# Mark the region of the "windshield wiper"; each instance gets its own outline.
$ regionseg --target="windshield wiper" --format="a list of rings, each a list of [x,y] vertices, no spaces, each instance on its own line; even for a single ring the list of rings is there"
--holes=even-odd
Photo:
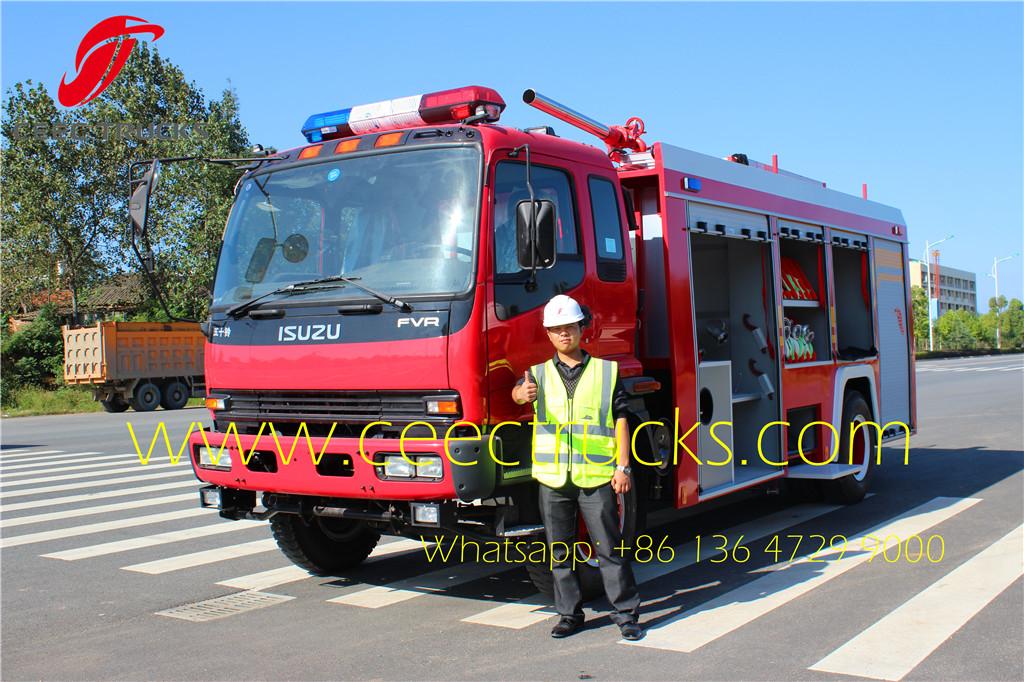
[[[391,305],[406,313],[414,311],[412,306],[401,300],[378,292],[358,283],[358,277],[351,277],[339,275],[298,282],[276,289],[226,310],[227,315],[236,319],[244,314],[257,304],[272,296],[306,292],[329,287],[324,285],[342,286],[346,283],[351,284],[382,301]]]
[[[389,304],[406,313],[411,313],[414,309],[410,304],[395,297],[381,293],[361,284],[357,281],[361,277],[352,277],[341,275],[321,279],[317,282],[342,282],[350,284],[371,295],[381,301]]]

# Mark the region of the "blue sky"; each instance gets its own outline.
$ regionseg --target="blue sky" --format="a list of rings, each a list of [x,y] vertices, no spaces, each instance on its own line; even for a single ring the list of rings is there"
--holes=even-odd
[[[941,245],[941,263],[976,272],[982,311],[994,289],[988,274],[993,258],[1022,250],[1023,59],[1021,3],[695,4],[519,4],[49,3],[2,3],[1,87],[29,78],[46,83],[53,97],[63,72],[73,71],[75,50],[85,31],[105,16],[130,13],[167,29],[155,46],[212,96],[230,84],[239,93],[243,121],[253,141],[282,148],[303,142],[299,128],[311,113],[467,84],[497,88],[509,104],[502,122],[516,126],[553,124],[560,135],[588,142],[596,141],[521,103],[520,92],[530,86],[607,124],[620,124],[635,114],[646,120],[648,141],[663,141],[720,157],[738,151],[767,162],[777,152],[782,168],[826,181],[830,187],[858,195],[866,181],[871,199],[902,208],[909,227],[912,257],[920,257],[925,242],[953,233],[956,238]],[[1022,297],[1022,258],[1000,266],[1000,292]]]

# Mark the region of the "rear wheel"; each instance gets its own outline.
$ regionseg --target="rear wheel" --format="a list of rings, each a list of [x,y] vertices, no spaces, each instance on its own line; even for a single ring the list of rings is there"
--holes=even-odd
[[[163,393],[161,401],[161,405],[168,410],[174,410],[183,408],[187,404],[190,394],[187,384],[175,379],[172,379],[164,385]]]
[[[360,521],[319,517],[314,517],[308,520],[295,514],[279,514],[271,518],[272,533],[280,549],[292,562],[316,575],[334,575],[356,566],[366,559],[376,546],[381,535]]]
[[[862,501],[868,489],[875,470],[871,462],[870,437],[873,433],[872,427],[859,428],[853,437],[851,450],[851,426],[868,422],[872,419],[871,412],[866,400],[859,392],[850,392],[844,400],[840,439],[840,449],[837,456],[839,463],[850,463],[859,465],[859,469],[852,474],[830,481],[823,481],[822,490],[827,500],[840,504],[850,504]]]
[[[102,400],[101,404],[106,412],[113,413],[120,413],[125,411],[129,408],[129,404],[123,400],[120,396],[115,396],[114,398],[107,400]]]
[[[161,403],[161,393],[160,389],[156,384],[147,381],[136,385],[131,405],[136,412],[146,412],[154,410]]]

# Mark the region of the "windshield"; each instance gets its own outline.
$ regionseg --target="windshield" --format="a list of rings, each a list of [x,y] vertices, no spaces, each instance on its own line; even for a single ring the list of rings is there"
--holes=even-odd
[[[395,295],[448,294],[463,292],[470,286],[473,272],[481,154],[475,146],[411,150],[354,158],[273,172],[247,179],[240,188],[226,231],[214,288],[213,306],[234,306],[292,283],[341,275],[358,278],[359,283],[383,293]],[[306,292],[296,301],[365,297],[364,293],[352,285]]]

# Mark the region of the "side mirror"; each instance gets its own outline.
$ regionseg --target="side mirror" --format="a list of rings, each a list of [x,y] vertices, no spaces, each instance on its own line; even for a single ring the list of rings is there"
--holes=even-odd
[[[516,231],[517,257],[519,265],[522,269],[549,268],[555,264],[555,242],[556,208],[551,200],[536,200],[531,204],[531,200],[523,200],[516,205]],[[531,235],[531,223],[534,223],[535,229]],[[535,222],[531,219],[535,216]]]
[[[149,168],[143,175],[133,191],[129,201],[129,212],[136,241],[146,235],[147,227],[147,218],[149,202],[152,193],[155,188],[160,168],[159,160],[153,160]]]
[[[254,250],[247,268],[245,276],[246,281],[252,283],[259,283],[263,280],[277,244],[275,239],[268,237],[264,237],[259,240]]]

